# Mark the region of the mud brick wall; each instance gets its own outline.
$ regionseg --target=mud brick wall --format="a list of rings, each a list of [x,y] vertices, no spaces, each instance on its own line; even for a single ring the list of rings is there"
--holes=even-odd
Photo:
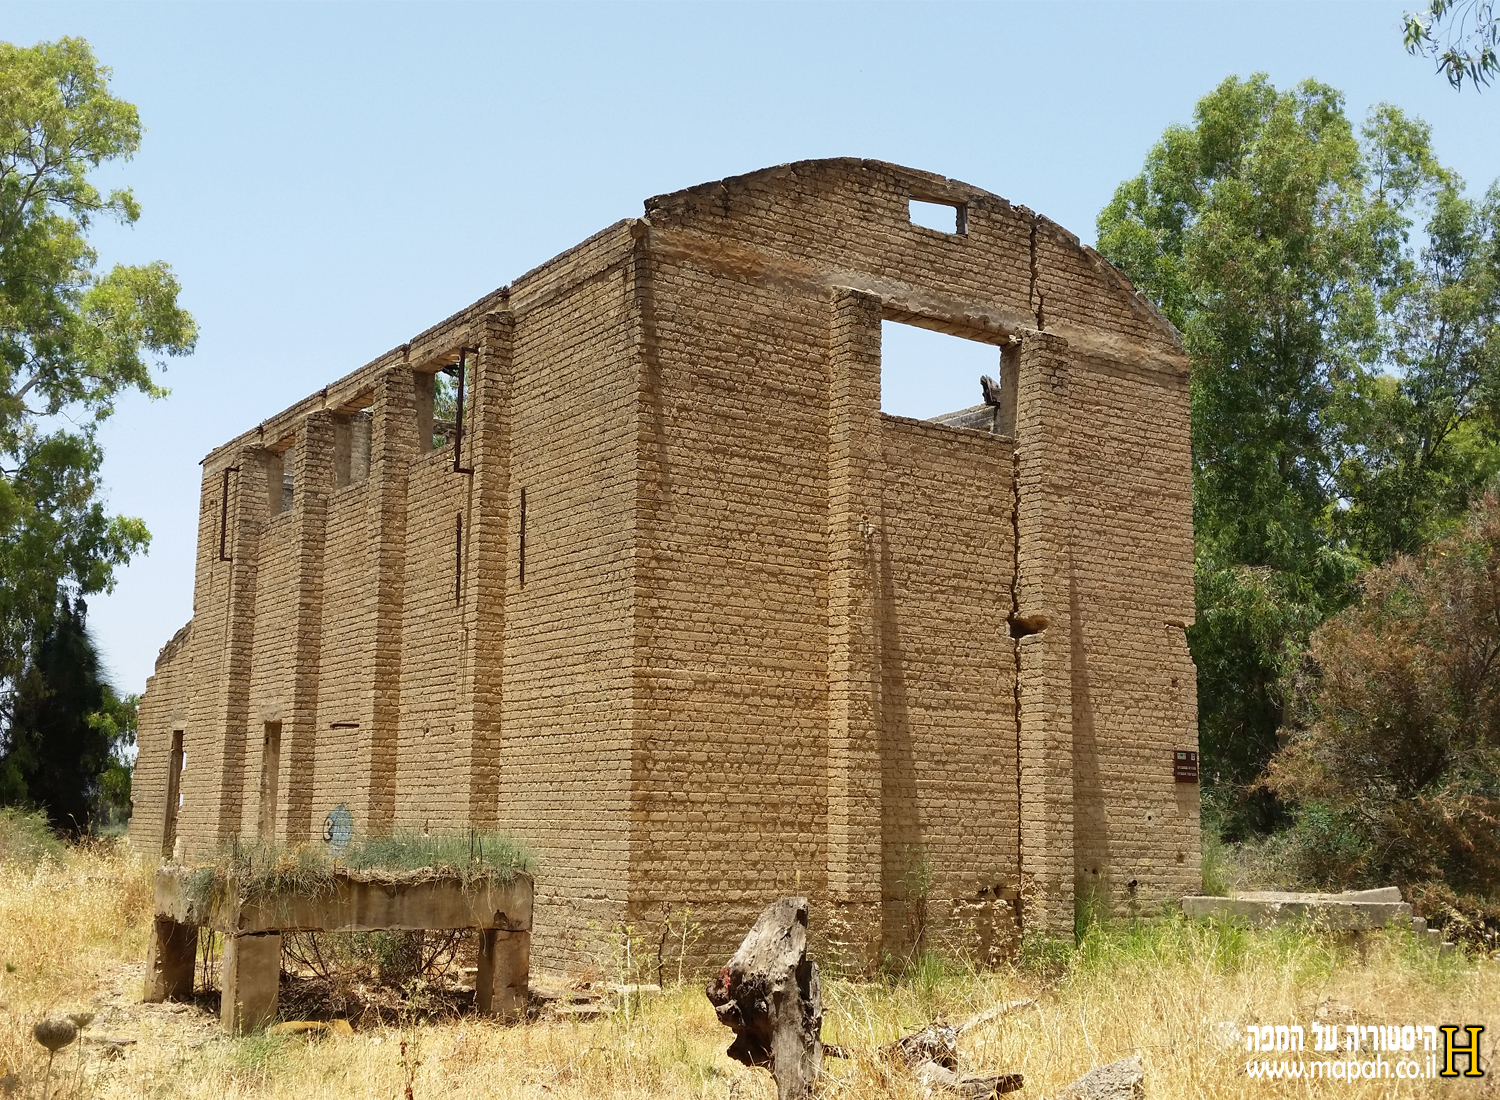
[[[1074,855],[1078,888],[1110,910],[1146,913],[1197,889],[1201,882],[1198,787],[1172,781],[1171,750],[1196,748],[1196,680],[1183,629],[1193,613],[1189,427],[1185,377],[1093,357],[1077,357],[1070,378],[1073,551],[1069,599],[1072,663]]]
[[[243,440],[203,464],[192,630],[185,645],[162,654],[156,676],[166,676],[161,701],[143,697],[142,753],[152,758],[146,766],[161,777],[161,787],[145,787],[132,801],[163,808],[168,793],[167,771],[174,731],[182,730],[186,762],[181,775],[181,806],[174,832],[188,858],[208,853],[222,841],[239,834],[244,800],[243,771],[249,719],[258,543],[268,515],[268,452],[256,442]],[[171,850],[173,838],[152,836],[145,842],[153,848],[159,838]]]
[[[399,718],[395,776],[396,798],[394,828],[410,832],[462,833],[468,826],[467,773],[467,730],[459,729],[459,679],[466,643],[457,593],[459,558],[457,551],[458,519],[467,509],[467,477],[454,474],[451,443],[412,462],[408,475],[402,608]]]
[[[994,918],[995,902],[1009,928],[1018,873],[1017,730],[1015,719],[1015,644],[1007,629],[1011,598],[1007,564],[1013,561],[1013,443],[988,434],[882,415],[884,475],[878,574],[881,768],[886,895],[891,899],[886,938],[888,945],[911,949],[921,933],[929,942],[973,949],[967,922]]]
[[[635,730],[631,668],[636,588],[634,576],[638,381],[626,287],[631,254],[625,237],[609,265],[574,284],[569,292],[518,313],[514,335],[514,378],[510,417],[510,497],[504,640],[504,694],[499,737],[498,828],[527,841],[539,858],[533,948],[544,965],[584,965],[603,960],[608,932],[623,921],[630,891],[629,847],[631,776]],[[524,585],[521,579],[521,493],[526,499]]]
[[[154,675],[149,677],[139,706],[138,727],[152,730],[155,740],[163,742],[167,749],[138,757],[132,777],[135,790],[155,792],[158,797],[134,800],[129,824],[132,840],[144,856],[154,857],[158,854],[171,855],[170,848],[164,851],[168,809],[166,794],[168,790],[172,734],[185,730],[188,721],[184,703],[192,687],[188,663],[175,658],[191,646],[192,623],[179,630],[161,650]]]
[[[233,835],[251,837],[258,835],[259,790],[264,762],[262,748],[268,722],[282,724],[277,788],[284,796],[297,717],[291,713],[292,676],[297,650],[299,517],[295,508],[271,518],[260,536],[252,641],[252,675],[248,713],[239,733],[244,742],[237,754],[242,766],[237,782],[242,795]],[[278,807],[284,810],[288,801],[282,796]]]
[[[820,361],[827,341],[828,303],[722,277],[694,260],[655,262],[635,271],[646,344],[637,569],[636,688],[641,729],[632,771],[632,918],[641,923],[691,907],[707,941],[726,943],[780,893],[823,890],[827,652],[827,380]]]
[[[645,217],[613,226],[215,450],[204,461],[194,620],[163,652],[143,702],[133,835],[148,851],[171,845],[166,803],[172,730],[182,729],[188,759],[175,835],[190,858],[235,835],[317,841],[323,814],[344,802],[360,831],[503,829],[539,856],[535,949],[541,966],[608,965],[615,931],[626,921],[651,935],[691,910],[700,962],[731,950],[760,906],[786,891],[812,894],[823,944],[864,962],[923,941],[984,954],[1025,927],[1070,929],[1076,897],[1139,913],[1198,885],[1197,788],[1172,783],[1171,751],[1196,747],[1194,677],[1183,634],[1193,612],[1187,362],[1168,324],[1104,261],[1046,218],[968,185],[877,161],[835,160],[790,164],[648,200]],[[991,344],[1013,413],[988,433],[881,414],[881,321],[912,323]],[[461,471],[452,445],[431,449],[432,376],[464,354],[471,372]],[[909,222],[912,198],[961,206],[965,231],[945,234]],[[267,722],[281,730],[274,784],[263,784]],[[292,509],[278,515],[281,471],[295,472]]]
[[[365,816],[368,776],[361,773],[360,733],[373,722],[373,704],[369,683],[375,624],[369,581],[376,566],[373,543],[369,536],[370,485],[368,477],[336,489],[330,499],[324,556],[323,603],[319,630],[322,646],[318,680],[316,753],[313,767],[312,826],[320,830],[319,813],[345,802]]]

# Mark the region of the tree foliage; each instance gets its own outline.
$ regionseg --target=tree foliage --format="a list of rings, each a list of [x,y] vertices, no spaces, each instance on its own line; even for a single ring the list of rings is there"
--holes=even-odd
[[[123,830],[131,816],[133,770],[137,740],[139,696],[133,692],[119,697],[108,683],[104,683],[100,708],[88,717],[92,729],[104,738],[110,747],[110,758],[105,768],[96,779],[90,824],[96,829]]]
[[[1404,39],[1407,52],[1436,60],[1438,72],[1444,74],[1454,88],[1461,90],[1466,80],[1477,89],[1488,84],[1493,77],[1500,74],[1500,23],[1495,18],[1492,0],[1430,0],[1425,11],[1405,15]]]
[[[108,799],[122,792],[105,790],[106,781],[118,789],[119,777],[110,775],[113,768],[124,763],[123,752],[134,739],[133,706],[116,698],[103,675],[96,650],[85,624],[85,610],[80,606],[64,606],[18,679],[10,724],[0,762],[0,804],[34,807],[44,812],[54,828],[77,834],[108,817]]]
[[[95,431],[122,392],[133,389],[156,398],[164,394],[151,373],[162,357],[190,352],[196,340],[195,322],[177,304],[178,284],[166,264],[117,265],[101,275],[86,233],[99,217],[134,224],[141,211],[130,190],[99,191],[90,173],[109,162],[129,159],[139,148],[141,130],[135,107],[108,93],[109,69],[98,64],[84,40],[67,38],[26,48],[0,42],[0,703],[12,695],[22,668],[63,607],[112,586],[114,569],[145,548],[150,537],[140,520],[109,515],[99,497],[100,450]]]
[[[1304,663],[1295,677],[1289,740],[1271,762],[1267,785],[1297,807],[1298,856],[1309,878],[1344,886],[1397,884],[1429,891],[1439,883],[1453,896],[1500,904],[1500,500],[1487,496],[1458,533],[1365,574],[1362,600],[1315,631]]]
[[[1279,688],[1316,626],[1355,598],[1360,570],[1415,548],[1453,524],[1500,462],[1490,431],[1500,392],[1500,190],[1475,202],[1433,155],[1428,126],[1384,104],[1355,132],[1338,91],[1310,80],[1282,92],[1261,75],[1228,79],[1196,105],[1193,126],[1172,126],[1148,155],[1143,174],[1122,184],[1098,220],[1099,249],[1154,299],[1179,329],[1193,361],[1192,415],[1198,619],[1188,635],[1199,670],[1200,732],[1209,798],[1232,830],[1272,824],[1277,809],[1254,784],[1276,746],[1285,700]]]

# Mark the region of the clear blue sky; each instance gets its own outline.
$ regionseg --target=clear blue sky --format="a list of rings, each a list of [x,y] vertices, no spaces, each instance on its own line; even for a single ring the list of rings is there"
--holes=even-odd
[[[125,400],[103,435],[111,507],[144,518],[156,538],[149,554],[122,571],[115,593],[91,601],[91,620],[119,689],[141,690],[160,646],[190,617],[199,461],[209,449],[619,218],[640,215],[645,197],[788,160],[841,155],[881,158],[954,176],[1039,210],[1091,242],[1095,215],[1168,124],[1189,120],[1194,102],[1227,75],[1266,71],[1281,87],[1311,75],[1344,90],[1353,117],[1386,100],[1430,121],[1441,157],[1480,191],[1500,174],[1500,91],[1458,93],[1400,47],[1401,3],[1275,4],[614,4],[10,5],[0,8],[0,37],[21,45],[65,35],[84,36],[114,72],[114,91],[138,105],[147,133],[140,155],[111,176],[133,187],[145,210],[136,228],[98,234],[104,262],[167,260],[203,330],[196,356],[170,364],[167,401]],[[972,363],[941,371],[931,352],[901,344],[886,403],[923,416],[977,400]]]

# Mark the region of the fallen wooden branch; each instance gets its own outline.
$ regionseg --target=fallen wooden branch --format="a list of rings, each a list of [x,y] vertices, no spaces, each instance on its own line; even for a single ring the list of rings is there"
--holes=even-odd
[[[1018,1000],[1000,1002],[971,1017],[957,1027],[939,1022],[932,1023],[921,1030],[902,1037],[884,1049],[885,1053],[896,1057],[910,1066],[918,1066],[924,1062],[931,1061],[954,1070],[957,1064],[957,1039],[969,1031],[1016,1011],[1033,1006],[1036,1002],[1032,997]]]
[[[983,1076],[962,1074],[933,1062],[925,1062],[914,1071],[917,1079],[928,1086],[945,1088],[968,1100],[987,1100],[998,1095],[1017,1091],[1024,1087],[1024,1076],[1019,1073]]]
[[[971,1017],[956,1029],[960,1035],[1018,1010],[1035,1006],[1035,998],[1024,998],[1016,1000],[1000,1002],[993,1006]]]
[[[959,1033],[958,1029],[942,1023],[933,1023],[920,1031],[903,1036],[884,1049],[884,1053],[912,1068],[918,1068],[925,1064],[935,1064],[949,1070],[958,1070],[957,1040]]]
[[[1006,1074],[991,1076],[968,1076],[960,1073],[957,1041],[964,1033],[1035,1003],[1033,998],[999,1003],[973,1016],[957,1027],[939,1022],[932,1023],[920,1031],[906,1035],[884,1048],[883,1053],[907,1065],[924,1084],[949,1089],[965,1097],[987,1097],[1021,1089],[1024,1083],[1022,1074]]]
[[[820,983],[816,964],[806,957],[808,902],[804,897],[782,898],[764,910],[735,953],[705,990],[719,1020],[736,1034],[727,1054],[744,1064],[769,1068],[777,1084],[778,1100],[806,1100],[821,1072],[823,1049],[821,1041],[822,1012]]]

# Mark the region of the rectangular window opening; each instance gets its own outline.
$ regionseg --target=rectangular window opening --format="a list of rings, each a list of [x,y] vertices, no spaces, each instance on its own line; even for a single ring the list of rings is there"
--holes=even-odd
[[[266,460],[268,516],[272,518],[291,509],[294,503],[294,441],[283,441],[283,445],[271,451]]]
[[[526,550],[527,528],[527,489],[523,486],[520,490],[519,515],[519,585],[524,588],[526,579]]]
[[[437,371],[433,376],[432,449],[438,449],[454,441],[457,428],[459,385],[459,369],[456,363]],[[463,433],[466,439],[472,434],[473,394],[477,356],[470,354],[465,357],[463,384],[465,399]]]
[[[881,365],[881,409],[888,414],[932,421],[954,427],[973,428],[1013,437],[1015,418],[1015,356],[1009,348],[886,319],[882,324]]]
[[[372,415],[369,409],[361,409],[335,419],[333,462],[336,488],[340,488],[363,481],[368,475],[370,458]]]
[[[959,203],[948,203],[912,198],[909,201],[909,219],[912,224],[950,235],[966,236],[967,228],[966,205]]]

